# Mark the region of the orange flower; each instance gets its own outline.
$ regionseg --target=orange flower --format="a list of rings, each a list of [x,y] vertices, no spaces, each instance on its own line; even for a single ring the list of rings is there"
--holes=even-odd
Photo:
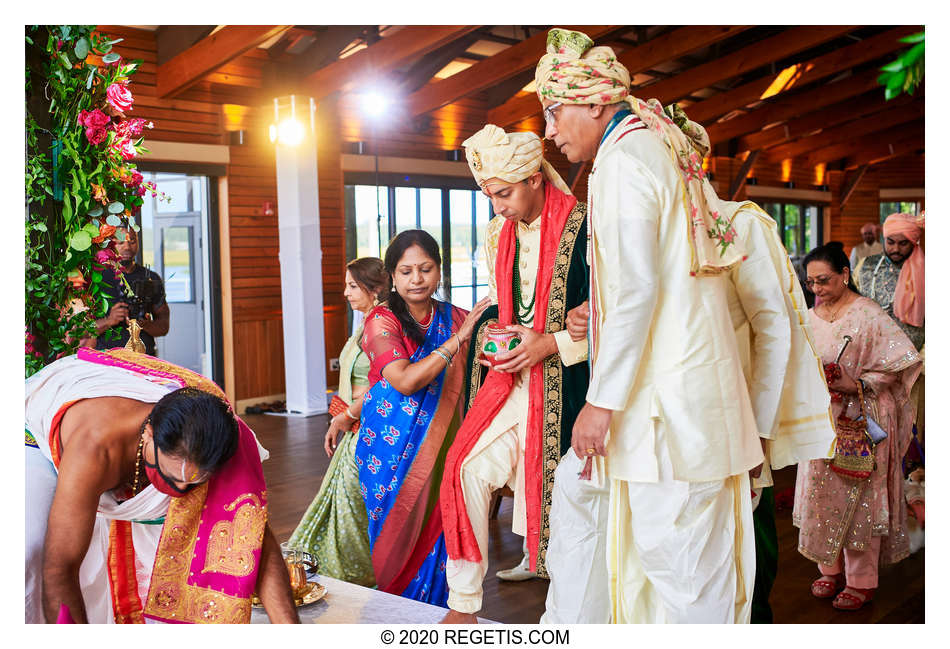
[[[97,244],[114,235],[117,227],[106,224],[102,224],[100,227],[98,236],[92,239],[92,242]]]
[[[109,201],[106,195],[106,192],[103,186],[93,183],[91,185],[93,189],[93,199],[99,201],[102,205],[107,205]]]

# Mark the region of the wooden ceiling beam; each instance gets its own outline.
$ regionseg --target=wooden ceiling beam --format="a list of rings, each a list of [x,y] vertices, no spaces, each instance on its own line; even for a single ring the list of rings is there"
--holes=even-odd
[[[812,166],[822,163],[826,163],[841,159],[862,157],[866,152],[880,152],[908,140],[923,139],[923,119],[919,119],[906,127],[901,129],[884,129],[880,132],[876,132],[865,135],[861,138],[821,148],[813,151],[803,158],[806,166]]]
[[[543,31],[445,79],[433,81],[407,97],[408,114],[413,117],[430,112],[471,94],[491,87],[526,70],[533,69],[544,54],[548,33]],[[617,30],[617,25],[575,27],[582,30],[594,40]]]
[[[730,200],[735,200],[745,183],[752,168],[760,153],[759,149],[749,152],[736,176],[731,183],[728,195]]]
[[[343,59],[339,59],[305,77],[300,85],[311,96],[318,101],[338,91],[346,90],[360,84],[374,81],[381,75],[412,62],[452,41],[478,29],[479,25],[459,26],[427,26],[408,26]]]
[[[735,77],[773,62],[827,42],[854,30],[856,26],[809,26],[792,28],[702,65],[688,68],[674,77],[638,89],[640,96],[654,98],[665,104],[678,100],[697,90],[707,87],[716,82]]]
[[[427,85],[425,84],[445,81],[438,79],[434,79],[434,75],[451,62],[465,53],[481,36],[481,32],[472,32],[443,46],[437,50],[431,52],[411,66],[402,79],[400,85],[404,94],[411,95]]]
[[[769,75],[689,106],[688,112],[690,119],[704,124],[731,111],[778,94],[827,78],[839,72],[878,58],[905,47],[898,39],[921,30],[920,26],[902,26],[801,63],[790,66],[777,74]]]
[[[171,97],[183,91],[199,81],[206,75],[249,50],[290,29],[291,25],[227,25],[218,31],[204,38],[157,68],[157,87],[158,95],[164,98]]]
[[[207,36],[213,31],[216,25],[160,25],[156,30],[155,35],[157,63],[161,65]]]
[[[850,198],[865,174],[869,166],[868,164],[864,164],[857,169],[846,181],[843,186],[839,202],[839,206],[843,208]]]
[[[722,142],[757,131],[772,123],[785,121],[877,88],[883,93],[876,80],[880,73],[877,69],[871,69],[839,81],[814,89],[770,101],[744,115],[710,125],[706,129],[712,144]]]
[[[737,142],[737,150],[741,151],[762,148],[769,148],[795,140],[821,129],[831,127],[887,109],[912,103],[913,97],[904,95],[887,102],[878,87],[868,92],[789,120],[782,124],[741,137]]]
[[[622,52],[618,54],[618,59],[630,72],[631,76],[649,69],[666,60],[680,57],[735,35],[749,28],[748,26],[685,26],[662,34],[638,46]],[[501,105],[489,111],[488,122],[504,127],[541,112],[541,105],[534,93],[516,95]],[[539,55],[532,65],[536,65]]]
[[[767,158],[773,162],[805,155],[814,150],[847,142],[855,138],[923,118],[924,114],[924,102],[922,99],[908,106],[899,106],[831,128],[823,129],[820,133],[772,148],[767,153]]]
[[[902,139],[882,141],[879,137],[875,138],[875,142],[864,149],[845,159],[843,165],[844,169],[852,169],[865,164],[872,165],[924,149],[925,144],[924,140],[923,127],[919,133],[908,136]]]

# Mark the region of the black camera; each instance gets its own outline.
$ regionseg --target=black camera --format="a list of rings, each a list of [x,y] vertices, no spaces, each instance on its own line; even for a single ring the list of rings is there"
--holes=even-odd
[[[133,295],[125,297],[129,311],[129,319],[143,320],[147,313],[151,313],[155,298],[158,291],[155,281],[150,278],[134,280],[131,284]]]

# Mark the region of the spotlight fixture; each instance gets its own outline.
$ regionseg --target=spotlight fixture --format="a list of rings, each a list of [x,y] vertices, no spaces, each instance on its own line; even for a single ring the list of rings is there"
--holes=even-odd
[[[298,146],[308,134],[306,123],[300,121],[300,116],[305,118],[309,108],[309,123],[310,133],[315,133],[315,123],[314,116],[316,107],[313,99],[291,95],[287,98],[274,98],[274,121],[269,128],[269,138],[272,143],[293,147]]]

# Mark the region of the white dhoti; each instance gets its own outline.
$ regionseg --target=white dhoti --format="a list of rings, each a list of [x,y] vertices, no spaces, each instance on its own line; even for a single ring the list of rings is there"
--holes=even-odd
[[[610,602],[606,558],[606,541],[608,517],[609,489],[606,485],[600,487],[597,480],[581,480],[578,476],[584,465],[584,460],[579,459],[573,449],[569,449],[560,462],[555,474],[549,523],[551,533],[547,550],[545,565],[550,577],[544,612],[540,622],[547,624],[605,623],[610,622]]]
[[[657,443],[659,480],[653,483],[610,480],[610,500],[607,545],[608,579],[613,620],[619,623],[748,623],[750,619],[755,567],[755,553],[749,476],[745,473],[717,481],[689,482],[674,480],[666,443]]]
[[[447,603],[451,609],[465,613],[475,613],[481,609],[483,589],[482,585],[488,566],[487,552],[490,503],[492,492],[506,485],[512,489],[514,496],[512,523],[513,532],[524,537],[526,533],[526,519],[524,491],[524,455],[528,400],[528,371],[522,371],[520,382],[515,385],[498,414],[485,430],[463,462],[460,471],[466,511],[474,532],[482,559],[478,562],[448,558],[446,568],[446,576],[450,591]]]

